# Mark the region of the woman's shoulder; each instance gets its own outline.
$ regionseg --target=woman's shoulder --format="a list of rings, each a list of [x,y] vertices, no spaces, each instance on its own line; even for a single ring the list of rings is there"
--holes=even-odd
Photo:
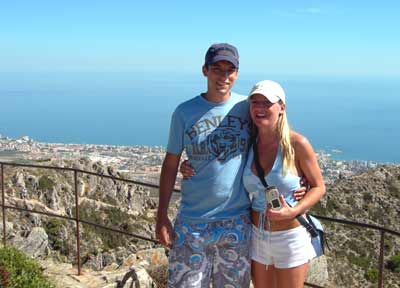
[[[311,145],[307,138],[303,135],[297,132],[292,130],[291,133],[291,144],[295,151],[303,151],[306,149],[312,149]]]
[[[293,130],[291,130],[291,135],[290,133],[291,139],[291,143],[293,146],[296,145],[301,145],[308,141],[308,139],[303,135]]]

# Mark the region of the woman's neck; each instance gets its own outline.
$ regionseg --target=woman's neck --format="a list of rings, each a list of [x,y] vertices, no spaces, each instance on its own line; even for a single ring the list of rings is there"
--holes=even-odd
[[[278,132],[277,130],[263,129],[259,129],[258,133],[257,142],[259,146],[267,146],[268,148],[272,148],[278,146],[279,142],[279,137]]]

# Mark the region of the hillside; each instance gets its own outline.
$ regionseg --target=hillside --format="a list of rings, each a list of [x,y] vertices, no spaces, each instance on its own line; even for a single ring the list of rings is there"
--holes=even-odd
[[[312,213],[337,218],[378,225],[400,232],[400,167],[385,166],[345,179],[338,180],[333,184],[327,186],[327,195],[317,206],[313,208]],[[324,222],[327,232],[328,243],[330,248],[327,254],[330,287],[376,287],[380,239],[380,232],[373,230],[346,225]],[[394,255],[400,255],[400,238],[385,234],[384,256],[385,261],[384,280],[385,287],[400,287],[400,273],[392,272],[389,268],[393,264],[390,260]]]
[[[113,233],[84,224],[81,225],[81,255],[84,274],[81,278],[74,276],[76,269],[71,265],[76,264],[75,222],[31,213],[7,210],[7,241],[29,254],[41,260],[46,272],[57,279],[60,287],[115,287],[110,285],[119,281],[134,267],[145,279],[143,283],[158,283],[164,279],[166,259],[162,248],[150,242]],[[311,211],[315,214],[379,225],[400,232],[400,167],[383,166],[362,174],[339,180],[327,186],[327,196]],[[80,215],[82,219],[151,238],[154,234],[154,222],[157,203],[150,188],[96,176],[78,173],[78,191],[80,198]],[[329,247],[326,256],[329,275],[328,282],[318,283],[328,287],[376,287],[379,249],[379,232],[340,224],[324,222],[326,228]],[[73,216],[75,210],[73,173],[42,169],[6,167],[5,174],[6,205],[49,212],[65,216]],[[385,287],[400,287],[400,272],[394,272],[395,268],[390,260],[394,255],[400,255],[400,237],[385,235]],[[129,177],[99,163],[86,160],[71,162],[60,161],[44,164],[71,167],[117,177]],[[177,211],[172,208],[171,217]]]

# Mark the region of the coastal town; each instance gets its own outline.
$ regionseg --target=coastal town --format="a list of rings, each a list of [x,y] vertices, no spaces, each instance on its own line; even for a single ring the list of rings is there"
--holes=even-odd
[[[18,139],[14,139],[0,135],[0,161],[8,162],[27,163],[34,163],[58,160],[78,160],[83,158],[95,162],[100,162],[104,165],[111,166],[117,171],[129,176],[130,179],[154,184],[158,184],[158,180],[161,169],[162,160],[165,154],[165,147],[157,146],[122,146],[90,144],[78,144],[46,143],[36,141],[27,136],[22,137]],[[329,153],[322,151],[317,151],[318,160],[326,183],[330,183],[339,178],[345,178],[355,174],[363,172],[369,169],[376,167],[382,163],[370,161],[361,161],[357,160],[347,161],[340,161],[332,159]]]

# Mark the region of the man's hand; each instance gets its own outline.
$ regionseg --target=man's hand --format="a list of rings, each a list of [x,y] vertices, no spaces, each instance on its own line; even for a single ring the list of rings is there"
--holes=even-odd
[[[163,162],[162,168],[160,176],[159,201],[158,206],[156,228],[156,239],[158,239],[163,246],[171,248],[173,241],[173,230],[171,222],[168,217],[168,208],[171,196],[174,186],[179,165],[181,154],[172,154],[167,152],[167,153]]]
[[[158,217],[156,225],[156,231],[155,229],[156,237],[156,238],[164,247],[171,248],[174,239],[173,228],[171,222],[167,216],[163,217]]]
[[[191,177],[195,175],[195,172],[191,165],[190,165],[188,160],[184,160],[181,164],[179,170],[185,180],[190,178]]]
[[[296,201],[300,201],[310,189],[310,186],[306,178],[303,176],[300,180],[300,185],[301,187],[294,191],[293,194],[294,197]]]
[[[306,187],[302,186],[301,187],[294,191],[293,190],[293,195],[296,201],[300,201],[305,195],[307,192],[307,191]]]

